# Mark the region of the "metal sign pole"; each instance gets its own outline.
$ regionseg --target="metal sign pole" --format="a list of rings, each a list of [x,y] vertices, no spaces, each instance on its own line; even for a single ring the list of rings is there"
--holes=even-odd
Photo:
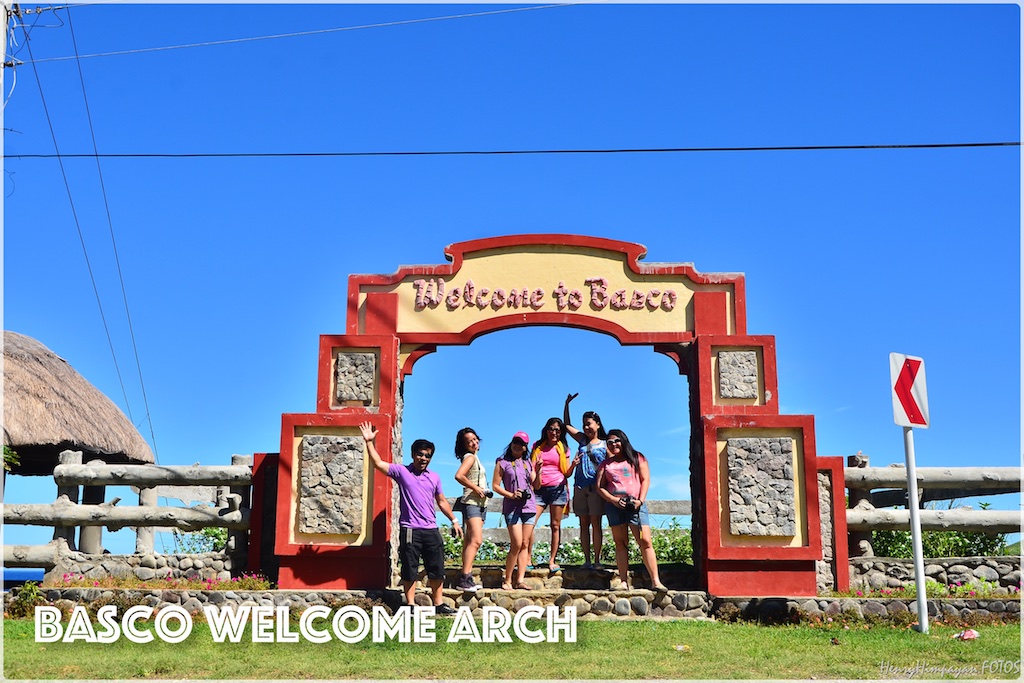
[[[919,622],[918,631],[925,634],[929,633],[926,591],[925,586],[924,563],[918,503],[918,492],[915,459],[913,432],[912,427],[904,427],[904,435],[906,466],[908,481],[908,508],[910,512],[910,521],[915,572],[916,594],[916,600]]]

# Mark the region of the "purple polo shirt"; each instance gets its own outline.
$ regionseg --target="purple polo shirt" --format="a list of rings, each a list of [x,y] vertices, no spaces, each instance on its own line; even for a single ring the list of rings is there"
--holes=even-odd
[[[416,475],[412,470],[412,466],[393,463],[388,467],[388,476],[397,481],[400,494],[400,513],[399,524],[401,528],[426,529],[437,529],[435,512],[436,496],[443,493],[439,476],[435,473],[428,470]]]

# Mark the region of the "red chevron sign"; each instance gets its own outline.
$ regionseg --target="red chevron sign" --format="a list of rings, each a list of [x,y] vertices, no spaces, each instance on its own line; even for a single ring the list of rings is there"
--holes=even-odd
[[[890,369],[894,415],[894,420],[897,425],[908,427],[928,428],[929,422],[924,363],[923,359],[902,354],[890,353]]]

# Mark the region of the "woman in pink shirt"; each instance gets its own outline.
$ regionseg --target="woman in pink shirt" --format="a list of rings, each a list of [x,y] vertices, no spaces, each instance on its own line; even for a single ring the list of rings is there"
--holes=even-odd
[[[573,471],[575,463],[569,460],[565,426],[562,420],[553,416],[546,423],[542,431],[541,438],[534,442],[530,457],[534,468],[534,488],[537,492],[536,499],[537,512],[533,523],[540,519],[545,509],[550,509],[551,549],[549,560],[549,572],[553,574],[561,571],[561,567],[555,562],[560,543],[560,526],[569,502],[567,478]]]
[[[650,474],[646,458],[632,447],[623,430],[611,429],[606,439],[607,457],[598,467],[597,482],[598,490],[606,504],[605,510],[615,546],[615,555],[620,581],[616,586],[613,581],[612,590],[628,590],[628,535],[627,528],[631,530],[640,548],[642,560],[650,575],[652,586],[656,591],[668,591],[660,581],[657,562],[651,539],[649,516],[645,500],[650,484]]]

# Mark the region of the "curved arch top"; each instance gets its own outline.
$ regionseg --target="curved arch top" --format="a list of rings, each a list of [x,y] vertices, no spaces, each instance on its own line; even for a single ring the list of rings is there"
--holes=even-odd
[[[746,334],[744,276],[738,273],[701,274],[689,263],[639,263],[648,254],[645,245],[590,236],[557,234],[521,234],[486,238],[450,244],[444,250],[448,264],[403,266],[391,275],[350,275],[346,328],[347,334],[396,334],[403,345],[466,344],[487,331],[529,325],[562,325],[608,333],[624,344],[687,343],[700,334]]]

